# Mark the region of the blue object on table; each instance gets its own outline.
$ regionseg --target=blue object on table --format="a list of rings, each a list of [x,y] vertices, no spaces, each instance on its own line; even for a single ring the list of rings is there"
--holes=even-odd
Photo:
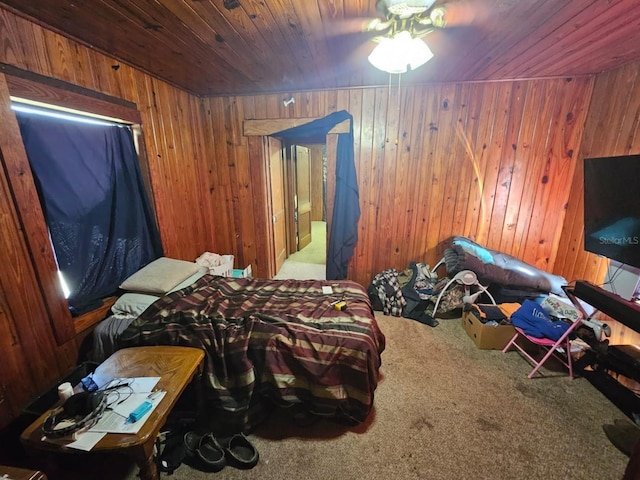
[[[136,408],[129,414],[128,421],[132,423],[137,422],[141,418],[149,411],[153,408],[153,404],[149,401],[145,401]]]

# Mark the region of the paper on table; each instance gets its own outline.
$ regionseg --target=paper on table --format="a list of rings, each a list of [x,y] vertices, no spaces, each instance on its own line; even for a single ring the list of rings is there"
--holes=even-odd
[[[80,434],[79,434],[77,439],[71,443],[67,444],[67,448],[68,447],[85,451],[90,451],[108,432],[93,432],[89,430]]]
[[[129,379],[129,387],[131,387],[134,393],[150,393],[156,385],[160,379],[160,377],[137,377]]]
[[[110,410],[105,411],[99,421],[88,432],[124,433],[133,434],[137,433],[160,402],[167,392],[159,392],[150,399],[148,393],[142,393],[132,394],[126,401]],[[129,414],[144,401],[149,401],[154,407],[136,422],[129,422],[128,419]]]

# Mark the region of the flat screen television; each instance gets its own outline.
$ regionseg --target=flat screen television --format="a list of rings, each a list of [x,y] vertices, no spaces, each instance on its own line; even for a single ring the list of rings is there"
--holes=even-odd
[[[584,240],[585,250],[631,266],[640,267],[640,155],[597,158],[584,159]]]

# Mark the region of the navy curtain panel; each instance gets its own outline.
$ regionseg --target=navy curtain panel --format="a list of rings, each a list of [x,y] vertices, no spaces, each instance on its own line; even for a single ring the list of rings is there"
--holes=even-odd
[[[325,143],[328,132],[337,124],[349,119],[350,123],[349,133],[338,133],[335,198],[330,233],[327,257],[327,268],[326,275],[329,280],[346,279],[348,271],[348,264],[353,254],[358,237],[357,224],[360,216],[359,193],[354,158],[353,118],[347,111],[339,111],[309,123],[273,134],[273,136],[285,139],[293,143]]]
[[[101,299],[114,293],[122,281],[145,265],[163,254],[159,234],[142,179],[131,131],[127,126],[82,123],[20,112],[16,112],[23,140],[45,216],[59,268],[70,290],[69,303],[72,313],[78,314],[97,305]]]

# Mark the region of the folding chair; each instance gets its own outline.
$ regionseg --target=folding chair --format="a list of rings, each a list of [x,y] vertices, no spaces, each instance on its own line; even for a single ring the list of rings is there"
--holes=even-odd
[[[571,352],[571,333],[583,322],[579,319],[572,323],[562,336],[557,341],[546,338],[539,338],[528,335],[519,327],[515,327],[516,333],[501,352],[506,353],[512,345],[518,349],[534,366],[533,370],[528,375],[529,380],[551,356],[553,356],[569,369],[569,378],[573,380],[573,370]],[[534,359],[522,346],[517,343],[518,337],[524,337],[530,342],[542,348],[546,353],[540,361]],[[566,356],[560,355],[558,351],[561,347],[565,350]]]

